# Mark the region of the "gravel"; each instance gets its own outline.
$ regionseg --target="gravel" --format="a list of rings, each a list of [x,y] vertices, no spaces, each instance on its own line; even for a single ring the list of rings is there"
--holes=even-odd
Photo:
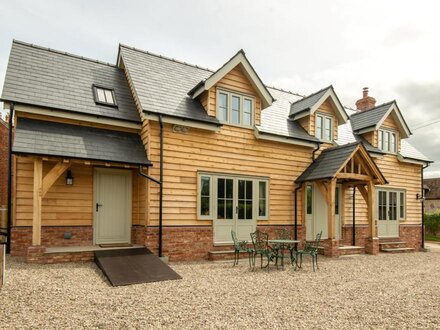
[[[236,267],[231,266],[232,262],[178,263],[171,266],[182,276],[182,280],[161,282],[112,288],[94,263],[77,263],[50,265],[39,265],[27,264],[16,258],[8,258],[7,263],[7,278],[5,287],[0,291],[0,325],[1,329],[18,328],[28,328],[157,329],[281,329],[289,328],[322,329],[440,329],[440,249],[433,252],[371,256],[367,255],[344,257],[337,259],[320,258],[320,270],[313,274],[309,258],[305,260],[303,269],[295,272],[289,265],[284,271],[275,269],[250,272],[245,259]]]

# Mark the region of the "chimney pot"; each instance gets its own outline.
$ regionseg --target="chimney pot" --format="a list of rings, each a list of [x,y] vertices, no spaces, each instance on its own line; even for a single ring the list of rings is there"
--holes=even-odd
[[[363,98],[369,97],[368,96],[368,90],[369,92],[368,87],[364,87],[363,90]]]

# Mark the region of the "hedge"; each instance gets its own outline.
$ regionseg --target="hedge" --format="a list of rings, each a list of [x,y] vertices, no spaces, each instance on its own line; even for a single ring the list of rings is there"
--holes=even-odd
[[[425,214],[425,228],[427,233],[436,236],[440,236],[440,213],[433,213],[431,214]]]

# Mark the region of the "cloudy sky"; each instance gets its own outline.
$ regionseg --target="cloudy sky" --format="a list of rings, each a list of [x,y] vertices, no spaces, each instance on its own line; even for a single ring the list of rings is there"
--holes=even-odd
[[[379,104],[396,99],[413,132],[412,144],[437,163],[428,168],[427,176],[440,176],[440,22],[438,15],[440,4],[436,1],[386,1],[335,0],[295,1],[280,0],[220,1],[151,1],[90,1],[77,1],[48,0],[40,1],[0,0],[0,85],[2,87],[12,38],[112,63],[116,60],[118,42],[213,69],[218,68],[238,50],[243,48],[255,68],[266,84],[307,95],[332,83],[343,104],[352,108],[361,94],[362,87],[368,86]]]

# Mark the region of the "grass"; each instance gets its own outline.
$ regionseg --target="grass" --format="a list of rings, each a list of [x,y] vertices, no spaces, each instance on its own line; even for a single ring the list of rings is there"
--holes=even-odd
[[[431,235],[426,234],[428,235],[425,236],[425,240],[428,241],[436,241],[440,242],[440,237],[435,236]]]

